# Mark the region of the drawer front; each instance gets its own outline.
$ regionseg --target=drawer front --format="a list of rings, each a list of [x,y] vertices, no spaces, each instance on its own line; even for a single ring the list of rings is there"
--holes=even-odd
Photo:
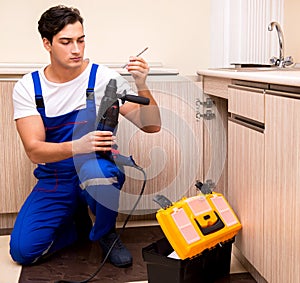
[[[208,77],[204,76],[203,79],[203,87],[204,93],[218,97],[228,99],[228,86],[231,82],[231,79],[222,78],[212,77]]]
[[[232,85],[228,86],[228,111],[231,113],[236,114],[261,123],[264,123],[265,119],[265,111],[264,113],[265,105],[264,101],[265,99],[265,91],[261,89],[256,89],[247,87],[243,87]]]

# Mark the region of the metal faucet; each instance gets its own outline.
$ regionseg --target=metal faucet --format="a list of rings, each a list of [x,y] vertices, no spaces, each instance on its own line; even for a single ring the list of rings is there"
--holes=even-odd
[[[270,23],[268,27],[268,31],[272,31],[274,26],[276,27],[279,43],[279,58],[275,57],[273,57],[270,59],[270,63],[273,65],[284,68],[286,66],[292,65],[293,63],[293,58],[290,56],[284,58],[284,38],[282,30],[278,22],[273,21],[273,22]]]

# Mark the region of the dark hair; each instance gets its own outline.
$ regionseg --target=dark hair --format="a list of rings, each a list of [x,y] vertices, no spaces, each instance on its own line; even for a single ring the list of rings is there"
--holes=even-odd
[[[83,25],[83,19],[80,15],[80,13],[78,9],[61,5],[59,5],[49,9],[43,13],[38,23],[38,29],[40,34],[42,38],[47,38],[52,44],[53,36],[60,32],[66,25],[76,23],[78,20]]]

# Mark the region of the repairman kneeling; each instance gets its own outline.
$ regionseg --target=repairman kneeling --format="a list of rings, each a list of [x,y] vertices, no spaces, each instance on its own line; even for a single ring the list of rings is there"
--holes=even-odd
[[[41,35],[44,47],[50,54],[50,64],[32,73],[25,75],[15,86],[13,94],[14,110],[14,119],[26,152],[31,161],[37,164],[34,174],[38,181],[19,212],[11,235],[10,252],[13,259],[23,265],[32,264],[45,256],[73,243],[80,238],[89,237],[90,240],[99,242],[105,254],[117,237],[115,226],[118,212],[119,194],[125,179],[124,173],[114,163],[95,154],[100,151],[110,151],[115,142],[115,135],[110,131],[95,131],[96,114],[107,84],[112,78],[117,80],[118,92],[141,96],[150,99],[149,105],[141,105],[128,102],[120,106],[120,113],[142,130],[151,133],[159,131],[161,123],[159,109],[146,84],[146,80],[149,70],[147,63],[140,57],[131,57],[126,67],[134,79],[138,94],[134,93],[126,80],[116,72],[104,66],[95,64],[84,58],[85,38],[83,27],[83,19],[77,9],[63,6],[55,6],[43,13],[38,23],[38,28]],[[118,267],[131,266],[133,257],[119,240],[109,257],[111,263]],[[93,226],[88,213],[88,207],[96,217]],[[87,90],[94,93],[94,98],[90,99],[86,96]]]

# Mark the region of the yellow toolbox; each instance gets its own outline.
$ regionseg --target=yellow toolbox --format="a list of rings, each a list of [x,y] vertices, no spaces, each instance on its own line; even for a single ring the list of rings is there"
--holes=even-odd
[[[196,256],[206,249],[212,248],[218,244],[225,242],[233,238],[238,232],[242,226],[234,212],[222,194],[214,192],[207,194],[200,193],[196,196],[188,198],[184,198],[179,201],[174,203],[170,203],[156,212],[156,217],[166,237],[176,253],[182,259],[190,258]]]

